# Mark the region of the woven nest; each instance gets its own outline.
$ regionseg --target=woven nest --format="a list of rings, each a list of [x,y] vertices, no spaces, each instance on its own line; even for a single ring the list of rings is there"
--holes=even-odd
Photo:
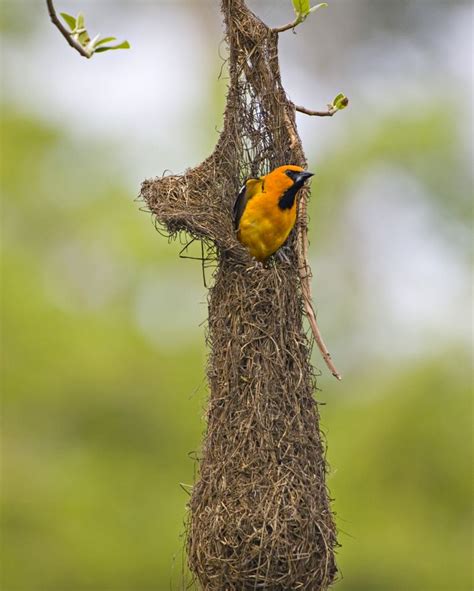
[[[325,452],[318,424],[318,410],[313,397],[315,382],[310,362],[311,345],[303,326],[303,306],[298,272],[297,231],[288,239],[288,261],[273,260],[264,267],[257,266],[236,239],[232,227],[232,206],[244,177],[261,174],[283,164],[306,165],[294,118],[294,108],[281,86],[277,48],[278,36],[247,9],[243,0],[222,0],[229,50],[230,81],[223,130],[214,152],[204,163],[180,176],[170,176],[143,182],[142,195],[159,223],[173,235],[183,230],[215,246],[219,263],[209,295],[208,341],[211,351],[208,364],[210,396],[199,476],[190,498],[187,536],[188,566],[205,591],[243,591],[261,589],[276,591],[327,589],[336,574],[334,555],[336,534],[325,482],[326,469]],[[300,215],[300,229],[305,219]]]

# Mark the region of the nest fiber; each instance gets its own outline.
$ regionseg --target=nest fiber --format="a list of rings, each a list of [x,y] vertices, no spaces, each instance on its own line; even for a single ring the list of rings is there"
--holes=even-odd
[[[303,328],[303,307],[298,272],[298,231],[289,238],[287,261],[274,260],[265,266],[257,266],[236,239],[232,227],[232,206],[245,176],[262,174],[282,164],[306,165],[295,123],[295,112],[281,85],[277,48],[278,36],[247,9],[243,0],[222,0],[229,50],[229,88],[223,130],[213,154],[201,164],[179,176],[173,175],[143,182],[142,195],[159,223],[173,235],[183,230],[216,246],[218,265],[209,297],[209,347],[208,377],[210,389],[207,426],[197,480],[190,499],[187,538],[188,564],[204,591],[299,590],[326,590],[336,575],[334,553],[336,534],[325,482],[326,471],[325,452],[319,428],[318,410],[313,398],[315,383],[310,361],[311,344]],[[306,221],[300,211],[299,227]]]

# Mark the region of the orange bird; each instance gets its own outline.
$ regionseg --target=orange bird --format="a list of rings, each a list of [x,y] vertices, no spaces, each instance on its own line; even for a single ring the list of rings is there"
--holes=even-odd
[[[301,167],[293,165],[284,165],[275,169],[268,174],[257,178],[250,178],[246,181],[237,198],[234,207],[234,225],[239,240],[258,261],[264,261],[274,253],[284,244],[295,224],[297,211],[296,195],[305,182],[313,173],[307,172]]]

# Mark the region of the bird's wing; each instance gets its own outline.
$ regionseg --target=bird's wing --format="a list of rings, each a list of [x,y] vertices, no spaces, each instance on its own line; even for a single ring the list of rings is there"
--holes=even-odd
[[[233,213],[234,225],[234,229],[238,229],[240,220],[248,202],[261,188],[262,183],[261,179],[255,178],[247,179],[239,193],[234,204]]]

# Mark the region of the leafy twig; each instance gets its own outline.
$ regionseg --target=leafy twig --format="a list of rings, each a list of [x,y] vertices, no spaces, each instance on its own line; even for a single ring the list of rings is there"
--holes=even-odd
[[[84,15],[80,12],[76,18],[69,14],[62,12],[60,15],[68,26],[70,30],[66,28],[59,18],[57,14],[52,0],[46,0],[49,14],[52,22],[57,27],[68,43],[72,47],[81,55],[89,59],[96,53],[119,49],[128,49],[130,46],[127,40],[115,45],[104,45],[117,39],[114,37],[107,37],[101,38],[99,33],[91,40],[84,23]]]
[[[340,92],[335,98],[332,103],[333,104],[328,104],[328,108],[326,111],[312,110],[306,108],[298,105],[294,105],[295,110],[302,113],[312,116],[326,117],[327,116],[331,117],[340,110],[341,110],[347,107],[349,103],[349,99]]]
[[[61,22],[57,14],[52,0],[46,0],[49,14],[52,22],[58,29],[64,37],[70,46],[75,49],[78,53],[84,57],[90,58],[92,54],[85,49],[79,42],[74,39],[72,35]]]
[[[276,27],[271,29],[273,33],[279,33],[284,32],[288,30],[293,29],[301,23],[312,13],[321,8],[328,6],[326,2],[323,2],[312,7],[310,7],[310,0],[292,0],[296,16],[294,21],[280,27]]]

